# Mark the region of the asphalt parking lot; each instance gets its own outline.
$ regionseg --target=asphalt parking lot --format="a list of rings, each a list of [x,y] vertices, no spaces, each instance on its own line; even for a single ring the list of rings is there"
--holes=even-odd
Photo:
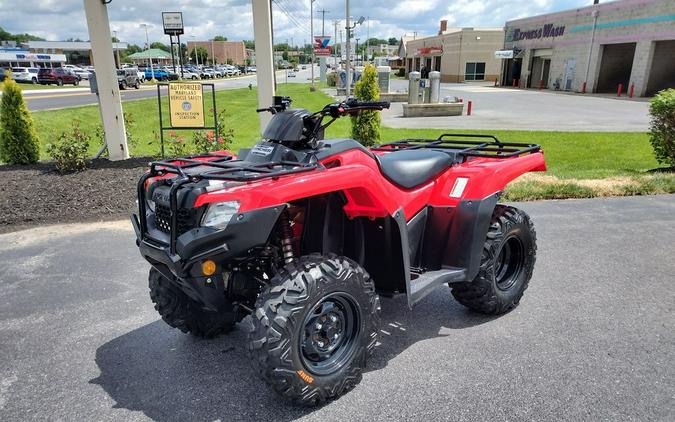
[[[402,103],[393,103],[391,109],[383,111],[383,124],[388,127],[399,128],[477,129],[497,129],[563,131],[607,131],[611,132],[634,131],[647,132],[649,124],[648,103],[645,99],[620,99],[610,96],[584,95],[546,90],[529,90],[506,88],[496,88],[490,83],[442,83],[440,97],[461,98],[465,104],[472,100],[472,116],[467,116],[467,105],[462,116],[411,118],[403,118]],[[391,81],[391,91],[407,91],[408,81],[395,79]]]
[[[128,222],[45,227],[0,236],[0,421],[53,420],[263,421],[318,420],[326,421],[411,420],[606,420],[675,421],[675,324],[673,283],[675,279],[675,194],[665,196],[536,202],[519,205],[531,215],[538,231],[539,255],[533,279],[519,308],[506,315],[493,319],[470,312],[452,300],[447,288],[440,288],[411,311],[406,308],[404,297],[383,300],[382,340],[360,385],[346,396],[320,409],[297,409],[283,404],[249,369],[242,329],[210,341],[194,339],[166,326],[156,314],[147,295],[147,265],[138,255]]]

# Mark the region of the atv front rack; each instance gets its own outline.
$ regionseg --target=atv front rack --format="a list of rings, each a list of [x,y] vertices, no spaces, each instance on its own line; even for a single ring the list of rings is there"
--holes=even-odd
[[[377,151],[392,151],[418,149],[431,149],[450,150],[457,155],[467,157],[477,157],[501,159],[510,158],[535,152],[540,151],[541,147],[537,144],[516,143],[510,142],[503,142],[493,135],[467,134],[455,134],[448,133],[440,135],[437,139],[406,139],[384,144],[371,149]],[[461,139],[448,139],[452,137]]]
[[[176,247],[178,219],[178,191],[181,186],[187,183],[193,183],[203,180],[215,180],[224,181],[247,182],[268,178],[276,178],[287,175],[314,170],[322,166],[318,163],[304,163],[292,161],[278,161],[262,163],[252,163],[236,160],[233,156],[211,153],[178,158],[170,160],[154,161],[149,164],[149,171],[140,178],[137,188],[139,211],[139,223],[140,239],[144,239],[147,233],[146,208],[146,194],[145,185],[146,181],[153,177],[164,176],[168,174],[177,176],[165,180],[171,186],[169,191],[170,215],[170,254],[176,254]]]

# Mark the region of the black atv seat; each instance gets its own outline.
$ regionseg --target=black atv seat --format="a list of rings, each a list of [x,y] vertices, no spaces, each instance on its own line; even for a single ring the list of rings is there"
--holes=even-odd
[[[428,149],[417,149],[415,150],[404,150],[387,153],[377,157],[382,174],[393,183],[404,188],[410,189],[425,183],[446,169],[453,164],[460,162],[463,158],[452,151],[448,152]]]

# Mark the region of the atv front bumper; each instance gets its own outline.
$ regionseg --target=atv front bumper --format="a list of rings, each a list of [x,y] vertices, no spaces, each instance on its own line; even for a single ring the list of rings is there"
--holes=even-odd
[[[236,214],[224,230],[219,230],[207,227],[196,227],[176,237],[175,244],[171,245],[173,237],[164,233],[154,226],[154,214],[148,210],[143,221],[135,214],[130,217],[136,234],[136,242],[142,256],[154,267],[191,298],[211,310],[220,310],[224,303],[225,283],[223,278],[224,266],[237,258],[245,257],[251,249],[266,244],[280,214],[285,208],[285,204]],[[217,265],[217,270],[212,276],[205,276],[201,270],[201,263],[207,259],[213,260]]]

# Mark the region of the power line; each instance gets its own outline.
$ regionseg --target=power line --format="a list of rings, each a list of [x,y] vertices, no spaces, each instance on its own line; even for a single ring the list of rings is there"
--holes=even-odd
[[[278,7],[281,12],[286,15],[290,22],[295,26],[303,31],[308,32],[309,32],[309,29],[298,21],[286,7],[284,4],[282,4],[280,0],[272,0]]]

